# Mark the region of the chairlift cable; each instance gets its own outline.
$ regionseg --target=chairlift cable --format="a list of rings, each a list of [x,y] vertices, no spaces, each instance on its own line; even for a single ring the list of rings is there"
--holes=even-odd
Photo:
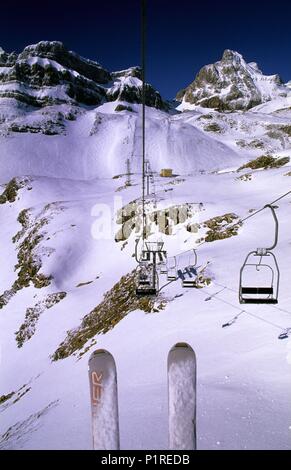
[[[282,331],[286,330],[286,327],[283,327],[267,320],[261,317],[246,310],[243,310],[246,314],[258,320],[273,326]],[[232,303],[220,298],[220,297],[217,296],[213,298],[216,299],[222,302],[227,305],[228,305],[241,312],[242,312],[242,308],[233,304]],[[210,294],[209,292],[205,291],[205,289],[203,289],[199,292],[203,293]]]
[[[230,287],[226,286],[223,285],[214,281],[211,282],[217,286],[226,289],[236,294],[237,292],[236,290]],[[275,305],[270,305],[271,307],[276,309],[284,313],[291,315],[291,312],[281,308]]]
[[[252,217],[253,217],[264,210],[265,210],[266,206],[272,206],[277,202],[281,200],[291,194],[291,190],[290,190],[279,197],[273,201],[264,205],[263,207],[243,218],[241,218],[236,222],[232,224],[229,224],[225,225],[225,228],[232,228],[238,225],[239,224],[241,224]],[[205,240],[195,246],[195,250],[199,248],[207,242]],[[183,252],[178,253],[177,257],[178,256],[186,253],[192,251],[192,249],[190,249]]]

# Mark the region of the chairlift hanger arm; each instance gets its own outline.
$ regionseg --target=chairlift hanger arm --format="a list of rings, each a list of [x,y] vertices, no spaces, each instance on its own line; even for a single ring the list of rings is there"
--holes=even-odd
[[[265,208],[269,208],[271,211],[275,224],[275,237],[274,242],[272,246],[267,248],[266,250],[269,251],[273,250],[276,247],[278,240],[279,225],[277,216],[274,208],[273,205],[269,204],[268,204],[264,206],[264,210]]]

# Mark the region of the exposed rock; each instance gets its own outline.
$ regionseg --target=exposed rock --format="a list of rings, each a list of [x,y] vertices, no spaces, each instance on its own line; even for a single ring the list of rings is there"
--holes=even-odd
[[[290,158],[288,157],[275,158],[269,155],[263,155],[251,161],[250,161],[239,168],[238,171],[249,168],[252,169],[264,169],[279,168],[285,165],[290,162]]]
[[[237,235],[241,224],[239,220],[239,216],[233,213],[226,213],[225,215],[219,216],[214,217],[204,222],[203,226],[208,229],[205,237],[200,241],[211,242],[221,240]]]
[[[113,73],[112,75],[114,82],[113,86],[107,91],[107,97],[109,101],[123,101],[131,103],[142,103],[142,90],[141,71],[139,67],[135,67],[122,71]],[[162,99],[159,93],[151,85],[147,84],[145,86],[145,102],[147,106],[154,107],[158,109],[168,109],[167,104]]]
[[[55,212],[62,209],[56,204],[48,204],[35,218],[29,209],[22,210],[18,216],[18,221],[22,227],[20,231],[13,237],[13,242],[18,243],[17,250],[17,264],[14,266],[17,273],[17,277],[10,289],[6,290],[0,297],[0,309],[7,305],[11,298],[16,295],[18,291],[31,285],[37,289],[41,289],[50,285],[52,280],[52,276],[41,273],[42,263],[42,258],[39,254],[40,245],[46,235],[44,228],[51,220]],[[42,247],[42,256],[51,254],[51,249]]]
[[[30,181],[29,178],[13,178],[13,179],[9,181],[9,183],[5,185],[5,188],[3,192],[0,196],[0,204],[4,204],[8,202],[11,203],[15,202],[16,199],[18,195],[19,190],[24,187],[28,185]]]
[[[233,110],[246,110],[278,96],[286,96],[287,90],[278,75],[268,76],[264,76],[255,63],[246,63],[241,54],[230,50],[226,50],[223,55],[222,59],[214,64],[206,65],[200,70],[195,79],[189,86],[177,94],[177,100],[187,103],[199,105],[208,108],[214,108],[220,111]]]
[[[42,41],[34,45],[27,46],[19,56],[18,59],[23,60],[33,57],[47,58],[55,61],[64,67],[68,69],[74,70],[84,77],[85,77],[97,83],[104,84],[111,80],[111,74],[99,64],[91,60],[86,59],[71,51],[68,51],[62,43],[58,41]]]
[[[34,306],[27,309],[25,316],[25,320],[16,333],[16,341],[19,348],[35,334],[37,324],[40,317],[42,313],[46,310],[51,308],[62,300],[67,296],[66,292],[56,292],[58,293],[48,294],[44,300],[37,302]]]
[[[105,333],[111,329],[123,318],[129,313],[138,309],[148,313],[157,312],[165,307],[165,302],[162,298],[158,298],[147,297],[137,298],[135,294],[135,271],[122,277],[105,295],[102,302],[98,305],[88,314],[84,317],[80,326],[73,330],[69,331],[65,340],[60,345],[53,355],[52,358],[54,361],[68,357],[84,347],[88,340],[92,339],[97,334]]]
[[[84,58],[73,52],[66,49],[62,43],[57,41],[42,41],[37,44],[28,46],[18,55],[14,53],[9,54],[0,49],[0,99],[13,99],[30,107],[39,108],[45,108],[53,105],[88,106],[97,106],[107,101],[121,101],[131,103],[142,103],[142,93],[141,70],[138,66],[126,70],[110,73],[97,62]],[[30,126],[15,122],[11,122],[6,131],[19,132],[39,132],[49,135],[61,134],[62,130],[54,128],[48,121],[41,126]],[[147,84],[145,88],[146,105],[167,110],[169,106],[163,101],[160,95],[151,85]]]

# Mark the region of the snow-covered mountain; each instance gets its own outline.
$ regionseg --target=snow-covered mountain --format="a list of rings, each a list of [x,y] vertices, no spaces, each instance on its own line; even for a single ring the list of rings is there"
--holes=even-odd
[[[37,44],[28,46],[18,55],[14,53],[8,54],[0,49],[0,98],[14,98],[21,103],[41,108],[47,105],[68,103],[67,104],[99,105],[104,102],[120,99],[124,99],[129,102],[141,102],[141,85],[139,67],[122,72],[110,73],[99,64],[91,60],[82,58],[78,54],[67,50],[61,42],[43,41]],[[146,89],[146,99],[147,105],[162,108],[164,105],[158,92],[157,93],[149,84]]]
[[[166,275],[160,275],[162,290],[157,299],[139,300],[134,295],[136,261],[133,257],[135,239],[140,233],[141,134],[140,69],[135,67],[119,72],[109,72],[99,65],[68,51],[58,42],[43,42],[27,48],[19,55],[0,52],[0,176],[0,264],[2,271],[0,278],[0,449],[91,449],[90,403],[87,369],[89,356],[97,348],[109,349],[117,361],[121,448],[167,449],[167,353],[176,342],[188,342],[194,349],[197,359],[197,445],[199,449],[290,449],[290,343],[291,321],[290,296],[290,197],[278,201],[280,236],[276,253],[281,273],[279,306],[248,305],[243,311],[238,301],[238,272],[247,253],[258,246],[268,246],[273,239],[273,221],[267,210],[240,226],[238,220],[290,190],[291,124],[291,90],[272,78],[267,79],[237,54],[226,53],[225,63],[238,62],[252,77],[252,85],[236,67],[233,81],[245,96],[230,102],[236,109],[240,99],[249,106],[254,85],[261,98],[252,109],[223,112],[183,100],[178,110],[170,109],[150,84],[147,89],[146,128],[146,150],[154,175],[146,205],[149,240],[163,239],[170,265],[182,270],[196,261],[192,250],[197,248],[198,289],[183,289],[180,277],[168,286]],[[173,168],[173,177],[161,178],[160,169]],[[229,88],[222,86],[219,97]],[[160,215],[167,223],[159,225]],[[202,81],[201,94],[207,83]],[[285,340],[277,339],[284,332]]]
[[[222,59],[214,64],[206,65],[201,69],[192,83],[178,93],[176,99],[183,102],[185,106],[194,104],[207,108],[214,108],[222,111],[233,110],[246,110],[270,100],[279,97],[284,97],[288,94],[286,88],[278,75],[267,76],[263,74],[255,62],[246,63],[242,55],[237,52],[230,50],[225,50],[223,54]]]

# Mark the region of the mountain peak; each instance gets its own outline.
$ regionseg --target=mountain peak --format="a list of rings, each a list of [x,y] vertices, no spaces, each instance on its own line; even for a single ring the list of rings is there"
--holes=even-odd
[[[244,61],[243,56],[239,53],[236,51],[228,49],[227,49],[223,52],[222,61],[231,61],[240,62]]]
[[[248,64],[240,53],[226,48],[224,52],[221,60],[203,67],[198,73],[194,81],[187,87],[178,93],[177,100],[187,103],[209,108],[215,108],[219,110],[246,110],[274,98],[286,93],[286,87],[284,87],[278,75],[266,76],[261,72],[257,64],[253,62]]]
[[[54,104],[67,104],[97,106],[107,101],[123,101],[133,103],[142,103],[142,92],[141,71],[140,67],[132,67],[125,70],[110,73],[97,62],[83,57],[76,53],[67,49],[61,41],[41,41],[24,48],[20,54],[0,52],[0,98],[13,98],[18,101],[35,107],[43,107]],[[146,105],[162,109],[167,109],[167,105],[163,101],[159,93],[147,83],[146,88]],[[36,94],[35,90],[43,90]],[[9,82],[9,89],[6,88]]]
[[[41,41],[35,44],[29,45],[25,47],[23,53],[24,51],[39,50],[37,51],[46,50],[55,50],[57,49],[62,50],[66,50],[66,49],[64,45],[61,41]]]

